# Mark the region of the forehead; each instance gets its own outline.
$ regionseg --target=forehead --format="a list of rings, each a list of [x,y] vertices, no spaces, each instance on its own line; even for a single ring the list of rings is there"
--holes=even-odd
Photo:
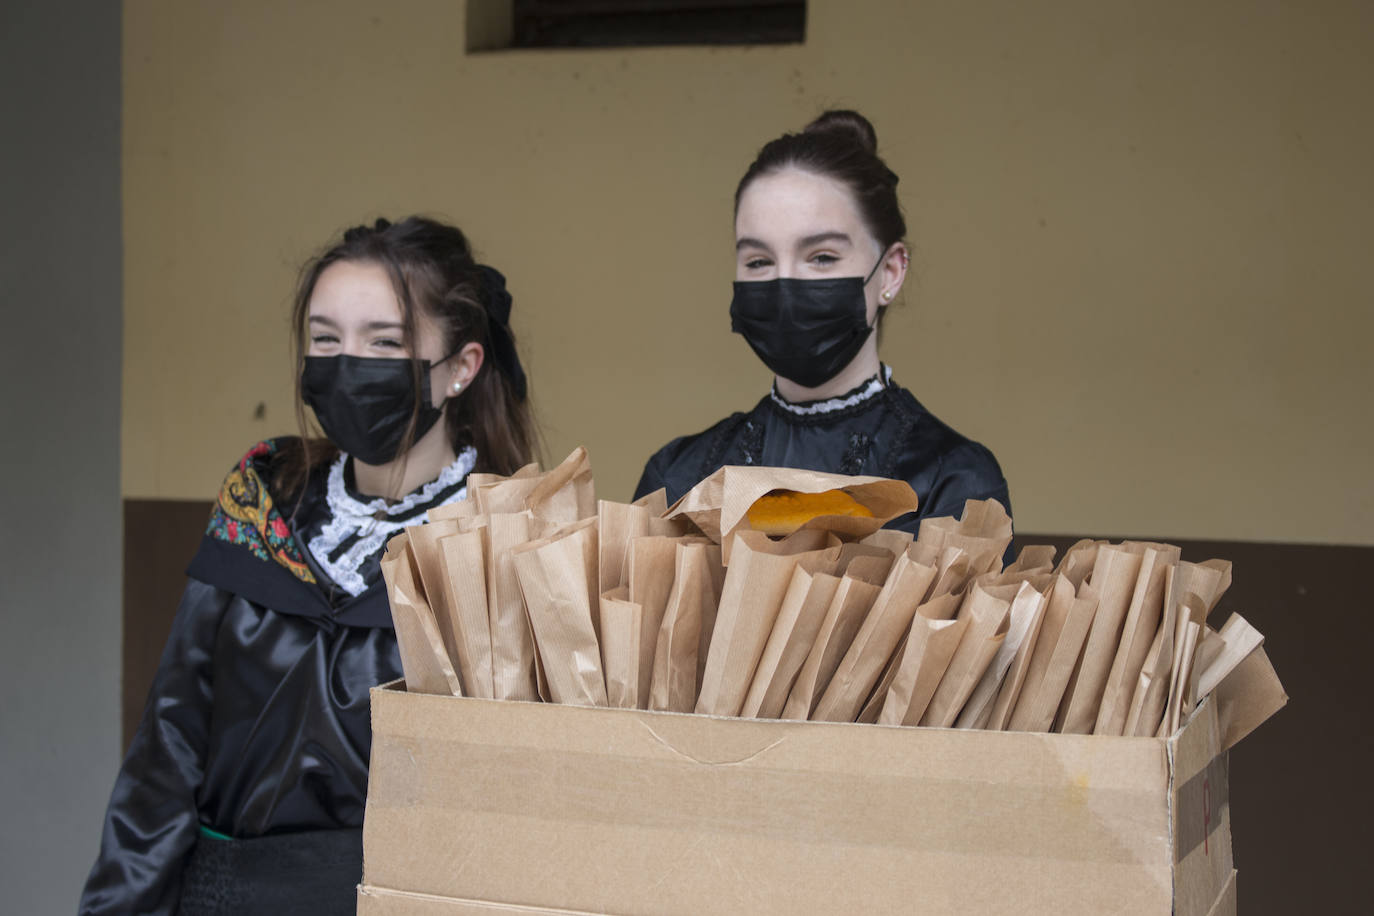
[[[856,241],[869,237],[856,204],[848,188],[837,180],[796,168],[788,168],[761,176],[749,184],[741,195],[735,221],[736,238],[747,237],[775,244],[826,231],[845,232]]]
[[[401,317],[401,306],[388,273],[382,266],[371,262],[340,261],[330,265],[317,278],[308,306],[309,316],[328,318],[338,323],[349,323],[357,321],[399,321]]]

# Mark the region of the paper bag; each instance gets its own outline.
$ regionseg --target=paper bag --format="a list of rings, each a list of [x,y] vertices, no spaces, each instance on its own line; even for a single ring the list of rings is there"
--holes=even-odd
[[[1165,574],[1163,614],[1137,679],[1123,732],[1127,736],[1154,736],[1158,730],[1167,704],[1170,676],[1172,670],[1176,622],[1181,609],[1179,603],[1171,596],[1175,595],[1174,583],[1178,565],[1166,567]],[[1186,596],[1185,602],[1199,603],[1200,599],[1191,594]],[[1190,613],[1185,605],[1182,613]]]
[[[449,658],[436,622],[424,595],[409,547],[408,531],[404,530],[389,541],[381,561],[381,569],[387,588],[407,692],[462,696],[461,684]]]
[[[714,568],[719,567],[719,545],[684,539],[676,541],[672,586],[658,631],[654,650],[647,708],[661,711],[692,712],[697,700],[703,621],[709,618],[714,623],[713,611],[717,602]]]
[[[639,707],[640,631],[642,611],[639,605],[628,600],[628,587],[621,586],[600,596],[599,602],[601,655],[608,705],[618,708],[635,708]]]
[[[781,542],[774,542],[759,532],[748,530],[732,536],[733,546],[709,648],[696,711],[705,714],[738,716],[795,567],[800,565],[809,570],[832,568],[839,555],[839,546],[796,553],[777,553],[799,543],[810,546],[816,532],[799,532]]]
[[[450,628],[454,642],[452,653],[468,695],[486,698],[494,697],[493,672],[493,645],[485,583],[484,541],[480,531],[457,532],[438,540],[444,572],[442,587],[448,612],[452,615]]]
[[[531,627],[511,553],[517,547],[534,539],[533,519],[527,511],[490,515],[482,532],[485,567],[485,583],[491,639],[491,675],[493,696],[497,699],[534,700],[541,696],[538,686],[538,664]]]
[[[741,717],[776,718],[781,714],[789,694],[817,636],[841,580],[838,576],[819,572],[813,574],[798,566],[794,571],[741,711]]]
[[[1217,685],[1212,694],[1218,705],[1218,719],[1222,730],[1221,751],[1228,750],[1285,705],[1288,698],[1263,647],[1257,647]]]
[[[845,575],[840,580],[817,635],[792,687],[780,717],[784,719],[806,720],[825,689],[882,588]]]
[[[1141,565],[1126,615],[1120,640],[1103,689],[1103,694],[1093,734],[1122,735],[1139,675],[1148,654],[1162,618],[1165,598],[1166,572],[1179,562],[1180,548],[1170,545],[1127,541],[1122,546],[1141,555]]]
[[[597,505],[590,462],[586,450],[579,446],[557,467],[544,474],[526,497],[526,506],[537,517],[559,525],[573,523],[596,515]]]
[[[993,499],[983,500],[967,500],[961,517],[957,520],[951,517],[928,518],[922,519],[916,541],[942,551],[946,547],[960,547],[968,556],[972,574],[976,576],[991,571],[1000,571],[1002,558],[1012,539],[1012,522],[1001,503]]]
[[[1045,615],[1032,654],[1020,695],[1017,699],[1006,730],[1048,732],[1051,728],[1091,626],[1097,607],[1097,595],[1088,585],[1076,591],[1068,576],[1056,574],[1045,608]]]
[[[1098,550],[1092,571],[1088,580],[1099,597],[1098,606],[1078,668],[1071,680],[1059,730],[1065,733],[1090,734],[1095,724],[1104,689],[1116,651],[1142,562],[1142,555],[1121,546],[1102,545]]]
[[[1043,596],[1028,582],[1022,582],[1014,586],[1008,613],[1007,633],[954,723],[959,728],[987,728],[1005,677],[1038,622],[1043,603]]]
[[[882,724],[915,726],[920,722],[961,640],[969,619],[955,617],[964,599],[963,593],[946,593],[922,604],[917,610],[902,650],[902,657],[884,699],[877,721]]]
[[[660,630],[673,588],[678,541],[674,538],[645,536],[632,539],[626,549],[628,600],[638,605],[641,609],[639,680],[637,695],[641,704],[646,707],[649,701],[654,664]]]
[[[906,553],[897,559],[890,575],[827,686],[811,716],[812,720],[847,722],[855,721],[865,702],[912,623],[913,616],[935,578],[936,568],[915,563]]]
[[[595,524],[584,524],[548,538],[533,541],[511,550],[512,557],[553,701],[573,705],[607,705],[607,699],[595,624],[592,611],[595,583],[594,572],[589,573],[588,555],[595,561]]]
[[[971,584],[958,616],[969,619],[965,631],[920,723],[928,726],[951,727],[1008,634],[1010,604],[1018,590],[1018,586],[989,586],[977,579]]]
[[[722,545],[728,566],[732,533],[753,530],[747,519],[748,510],[758,499],[775,490],[787,490],[803,493],[821,493],[836,489],[842,490],[873,513],[873,517],[821,516],[806,524],[803,528],[831,530],[853,539],[868,536],[880,529],[885,522],[916,509],[917,497],[906,482],[874,477],[854,477],[799,469],[727,466],[720,469],[693,488],[668,510],[666,517],[685,516],[708,537]]]

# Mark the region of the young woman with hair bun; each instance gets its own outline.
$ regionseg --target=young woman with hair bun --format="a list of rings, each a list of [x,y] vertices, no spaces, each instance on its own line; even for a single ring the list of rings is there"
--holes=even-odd
[[[896,193],[898,178],[877,154],[876,131],[866,118],[854,111],[827,111],[799,133],[787,133],[764,146],[741,180],[735,193],[736,279],[730,311],[732,326],[776,376],[772,390],[751,411],[734,414],[702,432],[672,440],[648,461],[635,496],[665,487],[670,503],[723,465],[777,466],[908,480],[920,497],[919,511],[894,521],[893,526],[915,531],[921,518],[960,514],[965,500],[995,498],[1011,509],[1006,481],[991,451],[937,419],[907,390],[894,383],[892,370],[879,360],[877,331],[885,310],[900,291],[909,266],[905,224]]]
[[[379,560],[389,537],[433,508],[466,498],[466,479],[473,470],[508,474],[534,458],[536,434],[527,405],[526,379],[509,325],[512,301],[500,272],[477,262],[461,230],[423,217],[352,228],[303,270],[292,316],[301,436],[267,440],[252,447],[227,475],[196,557],[139,727],[118,775],[105,820],[101,848],[81,898],[81,913],[353,913],[361,870],[361,836],[370,748],[369,688],[402,675]],[[308,404],[327,438],[311,440],[304,431]]]

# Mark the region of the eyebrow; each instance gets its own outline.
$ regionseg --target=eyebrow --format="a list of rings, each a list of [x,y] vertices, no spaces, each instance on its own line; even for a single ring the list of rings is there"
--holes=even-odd
[[[801,239],[798,244],[798,248],[805,248],[820,244],[824,242],[835,241],[852,244],[852,239],[847,233],[836,231],[827,231],[807,236]]]
[[[403,330],[404,326],[401,322],[378,321],[371,321],[363,325],[364,330],[372,331],[391,330]],[[327,316],[317,315],[311,315],[308,320],[310,324],[323,324],[335,327],[337,326],[335,322]]]
[[[852,244],[852,238],[846,233],[838,231],[826,231],[802,237],[797,244],[797,248],[808,248],[826,242],[834,241]],[[753,247],[767,251],[771,250],[767,244],[760,240],[749,237],[743,237],[737,240],[736,247],[737,252],[747,247]]]

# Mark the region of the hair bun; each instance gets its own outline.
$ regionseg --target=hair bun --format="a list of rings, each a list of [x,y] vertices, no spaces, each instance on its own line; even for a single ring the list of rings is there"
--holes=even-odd
[[[391,222],[384,218],[379,218],[370,226],[365,224],[352,227],[344,231],[344,242],[350,244],[359,242],[377,233],[383,232],[392,226]]]
[[[864,116],[854,110],[830,110],[823,113],[804,128],[804,134],[820,134],[843,135],[869,153],[876,154],[877,146],[877,137],[875,128]]]

